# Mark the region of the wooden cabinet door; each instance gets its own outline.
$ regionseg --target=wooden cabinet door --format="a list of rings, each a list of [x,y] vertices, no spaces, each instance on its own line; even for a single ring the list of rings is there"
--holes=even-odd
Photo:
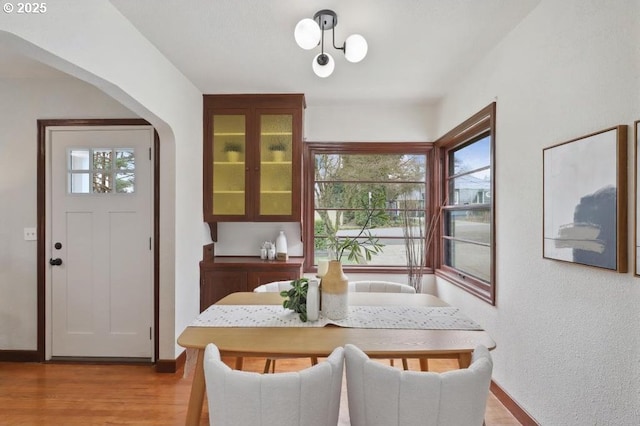
[[[250,217],[250,211],[248,207],[251,203],[249,199],[249,187],[251,183],[252,167],[251,143],[248,139],[247,129],[250,125],[248,109],[232,109],[211,111],[207,117],[211,130],[205,142],[204,149],[205,165],[204,169],[205,181],[205,216],[210,215],[214,216],[221,220],[236,220]]]
[[[227,295],[235,292],[246,291],[247,285],[247,272],[225,271],[201,270],[202,277],[201,281],[200,310],[201,312],[213,304]]]
[[[255,170],[259,173],[251,180],[256,183],[254,203],[256,207],[254,214],[257,220],[272,221],[300,221],[301,189],[301,163],[300,128],[301,114],[299,110],[293,109],[275,109],[260,109],[256,110],[258,129],[258,140],[256,158],[260,160],[258,166]]]
[[[207,223],[238,221],[298,222],[301,218],[302,158],[302,132],[304,96],[300,94],[280,95],[204,95],[203,196],[204,219]]]

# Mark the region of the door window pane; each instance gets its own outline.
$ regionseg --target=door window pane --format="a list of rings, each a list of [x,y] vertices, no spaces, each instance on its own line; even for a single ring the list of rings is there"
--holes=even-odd
[[[76,194],[86,194],[90,193],[90,173],[70,173],[69,178],[69,192]],[[88,161],[88,155],[87,157],[87,163]]]
[[[111,193],[111,175],[107,173],[93,173],[93,178],[92,193]]]
[[[101,149],[93,150],[93,168],[103,170],[110,170],[111,168],[112,157],[113,153],[112,150]]]
[[[74,194],[104,194],[117,193],[126,194],[135,192],[135,151],[131,148],[107,148],[97,149],[75,148],[68,151],[68,192]]]
[[[134,170],[135,166],[135,158],[133,149],[115,149],[116,163],[116,169],[123,170]]]
[[[117,193],[134,193],[135,176],[133,172],[120,172],[116,174],[116,189],[115,187]]]
[[[70,170],[90,170],[90,162],[89,164],[90,150],[70,150]]]

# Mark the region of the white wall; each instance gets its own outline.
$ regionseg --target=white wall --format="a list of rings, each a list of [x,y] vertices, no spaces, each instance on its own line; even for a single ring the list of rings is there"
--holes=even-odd
[[[438,278],[438,294],[484,325],[496,342],[494,380],[542,425],[640,424],[640,332],[640,281],[630,273],[622,274],[542,258],[542,148],[619,124],[630,124],[629,169],[629,217],[633,218],[633,164],[632,123],[640,117],[640,1],[545,0],[481,63],[471,69],[468,75],[440,105],[438,135],[442,134],[497,98],[496,167],[497,234],[497,304],[494,308]],[[633,229],[630,218],[628,236],[632,241]]]
[[[0,79],[0,161],[0,349],[37,350],[37,266],[36,241],[24,241],[22,230],[26,227],[36,227],[36,196],[37,120],[48,118],[136,118],[135,114],[92,86],[80,81],[61,74],[61,78],[41,79]]]
[[[198,263],[201,258],[204,233],[202,221],[202,176],[200,168],[202,152],[202,94],[145,38],[106,0],[81,1],[75,0],[59,0],[47,12],[31,19],[25,19],[19,14],[0,14],[0,39],[4,45],[94,85],[138,115],[151,123],[159,133],[161,144],[160,211],[160,359],[174,359],[183,349],[177,345],[176,338],[199,311],[199,278]]]
[[[434,122],[435,107],[425,104],[371,104],[351,104],[309,106],[305,112],[305,123],[304,136],[306,141],[321,142],[380,142],[429,142],[434,140],[436,136]]]
[[[434,140],[436,134],[433,121],[435,107],[424,104],[407,105],[391,104],[352,104],[308,106],[304,113],[304,142],[408,142],[429,142]],[[218,223],[218,240],[215,247],[216,256],[241,255],[258,256],[261,243],[267,240],[274,241],[279,230],[284,230],[287,236],[289,256],[303,256],[303,247],[299,223],[234,223]],[[402,274],[349,274],[350,280],[376,278],[380,279],[384,278],[403,283],[407,283],[407,274]],[[433,277],[425,277],[422,291],[431,292],[435,290]]]

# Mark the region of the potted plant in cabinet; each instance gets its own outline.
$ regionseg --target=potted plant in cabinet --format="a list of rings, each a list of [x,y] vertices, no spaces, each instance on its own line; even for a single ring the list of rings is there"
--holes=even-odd
[[[242,144],[237,142],[227,142],[224,147],[224,151],[226,155],[227,162],[240,162],[240,155],[242,152]]]
[[[285,142],[281,141],[277,141],[272,143],[268,146],[269,150],[271,153],[272,161],[277,162],[284,162],[285,154],[287,150],[287,146]]]

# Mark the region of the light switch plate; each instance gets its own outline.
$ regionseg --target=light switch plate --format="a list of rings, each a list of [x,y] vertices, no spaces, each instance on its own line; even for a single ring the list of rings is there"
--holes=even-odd
[[[24,240],[27,241],[33,241],[37,240],[37,235],[36,228],[24,228]]]

